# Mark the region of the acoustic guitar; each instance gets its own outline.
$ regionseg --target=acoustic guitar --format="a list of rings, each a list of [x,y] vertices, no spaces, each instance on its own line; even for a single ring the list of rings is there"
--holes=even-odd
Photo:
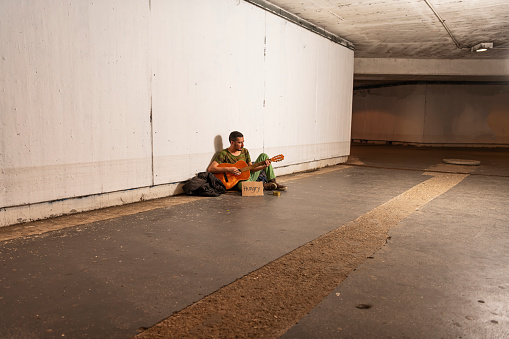
[[[239,161],[234,164],[226,163],[219,164],[218,167],[236,167],[241,171],[241,175],[235,175],[229,172],[221,173],[214,173],[215,176],[225,185],[226,189],[230,189],[236,185],[240,181],[248,180],[250,176],[250,171],[254,168],[264,164],[264,161],[249,165],[244,161]],[[270,159],[272,163],[284,160],[284,156],[281,154]]]

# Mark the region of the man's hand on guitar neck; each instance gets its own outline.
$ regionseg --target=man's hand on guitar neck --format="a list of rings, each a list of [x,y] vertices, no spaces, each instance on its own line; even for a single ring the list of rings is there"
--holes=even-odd
[[[271,162],[271,161],[272,160],[268,159],[263,162],[265,163],[261,165],[252,169],[252,171],[257,172],[255,171],[259,171],[266,168],[270,166]],[[259,162],[258,164],[260,164]],[[251,165],[250,163],[249,165]]]

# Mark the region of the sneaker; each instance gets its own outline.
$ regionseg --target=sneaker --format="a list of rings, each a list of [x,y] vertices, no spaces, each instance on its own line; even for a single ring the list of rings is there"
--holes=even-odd
[[[281,184],[277,183],[276,182],[277,188],[277,190],[281,191],[285,191],[287,188],[288,187]]]
[[[280,191],[283,191],[287,189],[287,187],[283,185],[276,182],[275,179],[273,179],[268,182],[271,183],[272,183],[276,185],[276,188],[274,188]]]
[[[263,184],[264,188],[264,190],[273,190],[277,189],[277,184],[272,182],[268,182],[270,183],[265,183]]]

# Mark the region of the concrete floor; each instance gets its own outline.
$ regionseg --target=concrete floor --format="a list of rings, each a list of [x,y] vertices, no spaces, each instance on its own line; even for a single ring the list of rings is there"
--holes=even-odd
[[[481,166],[471,168],[472,174],[455,187],[429,203],[401,222],[399,226],[389,232],[391,238],[388,244],[355,271],[308,315],[286,333],[282,338],[381,338],[509,338],[509,211],[507,207],[509,200],[509,154],[503,150],[429,149],[421,148],[372,146],[352,148],[352,154],[370,165],[397,168],[425,169],[435,167],[444,158],[481,160]],[[358,308],[368,304],[370,308]]]
[[[70,225],[56,218],[53,224],[60,221],[68,227],[41,234],[16,238],[0,243],[0,332],[4,338],[53,338],[58,337],[129,338],[245,275],[331,231],[341,227],[429,179],[423,171],[469,173],[460,183],[426,203],[389,231],[390,238],[386,245],[369,257],[324,299],[296,324],[287,324],[283,338],[498,338],[509,337],[509,185],[509,151],[502,149],[417,148],[413,147],[352,145],[351,165],[334,167],[312,173],[283,177],[289,188],[281,197],[268,196],[249,198],[229,194],[216,198],[201,198],[182,204],[156,204],[139,213],[125,212],[127,206],[111,210],[118,216]],[[481,160],[481,166],[473,167],[442,165],[443,158]],[[15,228],[3,228],[0,235],[7,235]],[[33,222],[24,226],[28,230],[39,225]]]

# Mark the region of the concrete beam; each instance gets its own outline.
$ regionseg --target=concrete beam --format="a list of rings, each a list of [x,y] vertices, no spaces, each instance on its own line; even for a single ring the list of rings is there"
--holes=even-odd
[[[380,78],[383,77],[389,78],[393,76],[401,78],[401,76],[419,77],[423,76],[442,77],[448,78],[455,77],[461,79],[466,77],[471,78],[486,78],[492,80],[509,81],[509,60],[503,59],[454,59],[450,60],[438,59],[405,59],[383,58],[355,58],[354,65],[354,71],[356,79]]]

